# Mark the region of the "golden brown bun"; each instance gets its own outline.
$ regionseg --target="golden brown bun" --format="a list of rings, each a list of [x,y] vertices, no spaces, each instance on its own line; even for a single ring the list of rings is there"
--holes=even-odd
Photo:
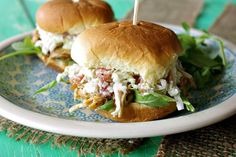
[[[96,112],[101,115],[112,120],[120,122],[141,122],[153,120],[162,118],[175,111],[176,111],[176,104],[174,103],[169,104],[168,106],[159,108],[155,108],[144,105],[143,105],[136,103],[132,103],[124,107],[121,117],[113,117],[110,112],[103,110],[97,110]]]
[[[68,32],[68,30],[74,28],[72,27],[77,27],[76,29],[80,30],[81,31],[92,26],[96,26],[96,25],[105,23],[110,22],[114,20],[114,15],[112,10],[110,6],[105,2],[101,0],[80,0],[79,3],[75,3],[71,0],[51,0],[53,1],[49,1],[42,6],[37,12],[36,16],[36,20],[39,27],[48,32],[55,33],[63,33]]]
[[[82,66],[94,68],[102,67],[109,68],[114,68],[123,71],[128,72],[132,72],[141,76],[145,80],[151,83],[156,83],[160,79],[165,77],[168,75],[169,71],[176,62],[178,54],[181,52],[181,46],[176,34],[172,31],[166,28],[159,25],[146,22],[139,22],[138,25],[132,25],[132,21],[126,21],[122,22],[115,22],[98,26],[98,27],[88,29],[80,34],[76,39],[72,47],[72,51],[71,56],[73,60]]]
[[[45,65],[57,71],[58,72],[62,73],[64,70],[67,65],[68,67],[68,62],[66,61],[70,60],[70,55],[64,55],[63,57],[63,54],[69,54],[69,51],[64,49],[57,49],[51,53],[50,56],[47,56],[42,54],[38,54],[39,59],[45,63]],[[56,56],[55,54],[60,54],[60,56]]]

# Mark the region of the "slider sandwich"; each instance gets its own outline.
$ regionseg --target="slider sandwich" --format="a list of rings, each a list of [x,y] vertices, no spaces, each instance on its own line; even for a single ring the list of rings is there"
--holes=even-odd
[[[148,121],[162,118],[177,110],[183,110],[186,105],[191,106],[189,102],[182,98],[181,88],[187,84],[183,83],[192,78],[183,69],[178,61],[178,57],[182,50],[179,40],[174,32],[162,26],[146,22],[140,22],[136,25],[132,25],[132,22],[126,21],[124,22],[117,22],[101,25],[97,27],[88,29],[78,36],[72,46],[71,56],[76,63],[66,68],[65,71],[57,76],[57,82],[69,82],[74,93],[74,99],[81,99],[81,103],[73,106],[70,110],[70,113],[80,108],[88,108],[97,112],[97,113],[115,121],[124,122],[131,122]]]
[[[73,0],[51,0],[44,4],[37,12],[36,17],[37,27],[35,32],[33,36],[33,41],[36,47],[41,47],[42,53],[38,55],[41,60],[47,65],[53,68],[58,71],[62,72],[66,66],[70,63],[71,59],[70,56],[70,52],[72,44],[76,36],[86,29],[101,24],[114,21],[114,15],[112,10],[110,6],[105,2],[101,0]]]

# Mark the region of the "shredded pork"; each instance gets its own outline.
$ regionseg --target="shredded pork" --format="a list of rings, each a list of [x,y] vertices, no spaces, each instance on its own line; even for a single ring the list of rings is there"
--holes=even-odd
[[[115,103],[115,108],[111,115],[120,117],[125,106],[127,102],[127,96],[131,90],[136,89],[145,95],[146,94],[158,91],[173,97],[176,101],[177,106],[178,110],[184,109],[183,101],[180,96],[180,89],[175,85],[181,83],[181,78],[184,76],[177,68],[174,73],[170,71],[170,75],[179,75],[175,81],[171,80],[174,76],[169,76],[165,79],[161,79],[159,84],[155,85],[157,86],[150,85],[142,80],[139,75],[131,73],[127,73],[119,71],[120,70],[102,68],[94,69],[90,69],[82,67],[74,63],[74,65],[67,67],[64,72],[57,76],[57,81],[68,80],[72,85],[71,87],[74,92],[75,99],[82,99],[83,101],[82,103],[74,106],[70,109],[71,112],[83,107],[86,107],[94,110],[105,103],[107,101],[113,99]]]

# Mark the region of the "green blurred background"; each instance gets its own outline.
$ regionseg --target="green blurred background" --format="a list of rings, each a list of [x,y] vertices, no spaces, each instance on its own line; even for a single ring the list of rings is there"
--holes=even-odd
[[[14,35],[24,32],[32,30],[34,27],[34,21],[35,13],[37,9],[45,0],[1,0],[0,3],[0,16],[1,14],[0,23],[0,41],[1,41]],[[229,3],[236,3],[236,0],[205,0],[205,4],[202,12],[198,19],[196,24],[196,28],[207,29],[223,11],[225,5]],[[115,13],[116,18],[118,19],[122,19],[133,6],[133,1],[135,0],[105,0],[110,3]],[[28,9],[28,12],[24,11]]]
[[[0,19],[0,41],[10,37],[33,29],[35,25],[35,14],[40,5],[44,3],[47,0],[0,0],[0,15],[2,15]],[[105,0],[110,3],[115,13],[116,19],[120,19],[124,17],[129,10],[133,7],[133,1],[135,0]]]

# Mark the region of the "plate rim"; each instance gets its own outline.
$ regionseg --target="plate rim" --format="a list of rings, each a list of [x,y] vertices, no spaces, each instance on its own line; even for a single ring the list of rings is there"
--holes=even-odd
[[[82,137],[101,138],[141,138],[159,136],[173,134],[193,130],[207,126],[216,123],[229,117],[236,114],[236,93],[229,98],[223,102],[207,109],[191,114],[178,117],[158,120],[146,122],[125,123],[88,122],[75,120],[71,120],[49,116],[34,112],[20,107],[12,103],[1,96],[0,97],[0,115],[10,120],[15,122],[32,128],[54,133],[65,135]],[[0,43],[0,51],[7,47],[12,43],[18,41],[31,34],[32,34],[32,31],[25,33],[21,34],[8,39]],[[226,46],[232,50],[236,50],[236,46],[224,39],[223,40]],[[180,26],[169,24],[161,24],[169,28],[183,30]],[[194,34],[199,34],[202,32],[193,28],[191,31]],[[208,114],[210,113],[218,113],[216,114]]]

